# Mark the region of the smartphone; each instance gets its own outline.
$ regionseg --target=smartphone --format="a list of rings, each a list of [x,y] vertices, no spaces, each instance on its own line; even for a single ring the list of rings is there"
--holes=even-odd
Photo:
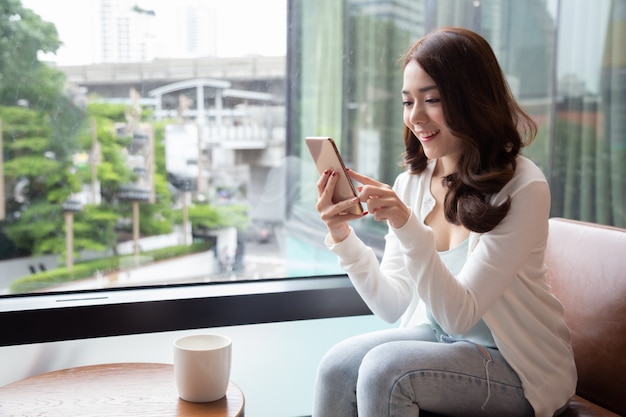
[[[353,183],[346,171],[345,165],[333,139],[330,137],[306,137],[305,141],[312,156],[320,175],[326,170],[335,171],[339,177],[332,199],[333,203],[337,203],[341,201],[355,197],[357,193]],[[350,214],[362,214],[364,210],[360,202],[359,204],[351,208]]]

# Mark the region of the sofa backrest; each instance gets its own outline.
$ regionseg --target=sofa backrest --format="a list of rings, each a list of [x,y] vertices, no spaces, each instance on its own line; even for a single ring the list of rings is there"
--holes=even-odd
[[[564,305],[566,321],[571,331],[573,348],[579,377],[577,389],[578,395],[621,415],[626,415],[626,230],[584,222],[553,218],[550,222],[546,262],[548,269],[548,279],[556,295]]]

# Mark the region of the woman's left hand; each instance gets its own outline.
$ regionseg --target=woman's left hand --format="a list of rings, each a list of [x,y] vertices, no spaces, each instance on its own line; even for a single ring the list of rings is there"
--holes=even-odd
[[[410,208],[400,199],[391,186],[380,182],[352,170],[348,170],[349,176],[356,181],[364,185],[358,188],[360,201],[367,204],[368,212],[378,221],[388,221],[393,228],[400,228],[407,222],[410,216],[411,212]]]

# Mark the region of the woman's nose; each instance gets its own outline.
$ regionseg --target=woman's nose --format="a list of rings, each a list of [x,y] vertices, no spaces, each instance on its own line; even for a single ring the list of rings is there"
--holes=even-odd
[[[412,124],[418,125],[424,123],[426,119],[426,114],[424,111],[423,106],[421,106],[417,104],[415,104],[411,110],[410,117],[409,119]]]

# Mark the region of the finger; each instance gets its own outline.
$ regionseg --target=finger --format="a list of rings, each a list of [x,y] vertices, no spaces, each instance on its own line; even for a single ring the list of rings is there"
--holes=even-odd
[[[353,213],[352,209],[360,203],[360,201],[358,197],[354,197],[349,199],[340,202],[335,205],[335,212],[338,214],[346,215],[349,213]],[[360,217],[360,215],[356,215],[356,217]]]
[[[352,208],[360,202],[357,197],[345,200],[331,206],[327,206],[325,210],[320,211],[322,220],[329,224],[336,224],[360,218],[368,214],[366,211],[361,214],[354,214]]]
[[[368,210],[372,213],[378,212],[380,210],[384,208],[384,202],[376,196],[367,196],[367,197],[364,201],[364,203],[368,205],[367,206]]]
[[[360,183],[367,185],[379,186],[383,186],[384,184],[369,177],[358,173],[358,172],[354,171],[350,169],[346,169],[347,172],[350,177]]]
[[[389,221],[392,227],[397,228],[405,224],[410,216],[411,210],[403,203],[400,200],[387,198],[375,198],[367,199],[367,208],[376,221]]]
[[[319,193],[318,201],[316,205],[316,208],[319,212],[328,211],[328,207],[334,207],[334,203],[332,199],[338,178],[337,172],[326,170],[318,181],[318,195]]]
[[[318,195],[321,199],[322,196],[326,191],[329,187],[329,181],[331,177],[329,170],[325,170],[322,174],[318,180],[317,185]],[[330,191],[332,196],[332,188]]]
[[[367,204],[368,210],[372,213],[379,212],[382,210],[388,210],[392,209],[397,206],[398,200],[393,198],[389,195],[385,195],[386,190],[382,190],[384,194],[376,195],[368,195],[365,193],[363,193],[360,200]]]
[[[367,185],[361,186],[357,188],[361,202],[369,204],[370,200],[375,199],[384,199],[385,203],[381,200],[380,204],[390,204],[386,201],[393,201],[395,196],[395,192],[389,187],[384,184],[381,186],[377,186]]]

